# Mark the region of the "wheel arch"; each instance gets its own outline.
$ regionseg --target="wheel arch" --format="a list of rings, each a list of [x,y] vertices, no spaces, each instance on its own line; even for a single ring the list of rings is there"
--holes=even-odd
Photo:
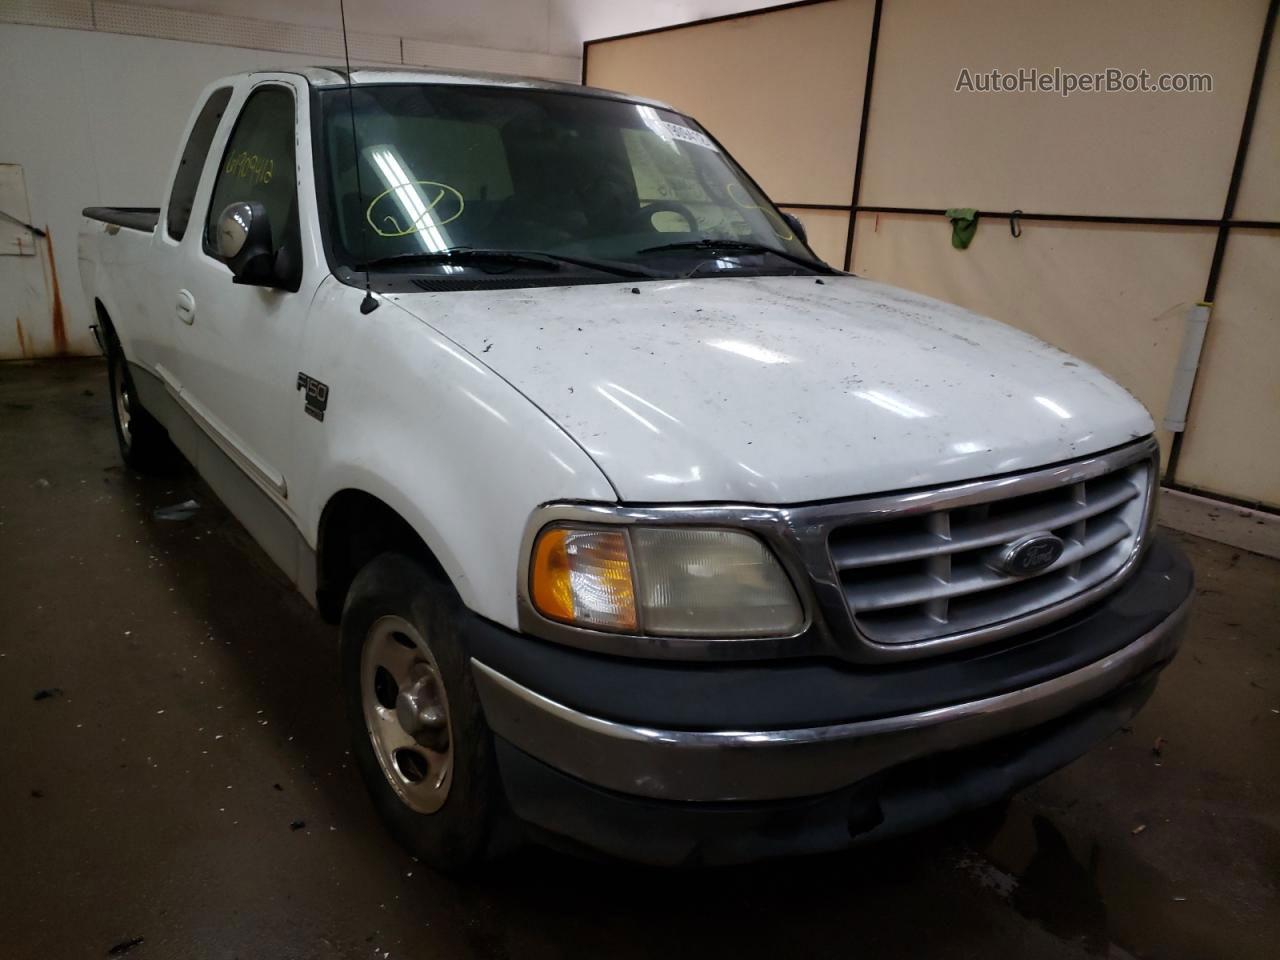
[[[98,321],[102,326],[105,334],[113,341],[119,343],[118,335],[116,331],[108,309],[100,297],[95,297],[93,303],[95,314]]]
[[[352,582],[362,567],[379,554],[389,552],[403,553],[422,563],[435,580],[457,592],[452,578],[426,539],[403,514],[378,496],[357,487],[345,487],[330,495],[320,515],[316,543],[316,606],[322,617],[333,624],[340,620],[346,596]]]

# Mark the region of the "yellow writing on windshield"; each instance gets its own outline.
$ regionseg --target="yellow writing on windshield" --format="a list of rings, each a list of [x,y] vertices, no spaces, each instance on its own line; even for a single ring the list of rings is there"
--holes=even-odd
[[[445,183],[427,180],[416,180],[397,184],[377,195],[366,208],[366,219],[377,235],[387,238],[397,238],[444,226],[458,219],[465,209],[465,201],[460,191]]]
[[[741,185],[730,180],[726,185],[728,195],[739,206],[745,209],[752,209],[760,211],[764,215],[775,235],[784,241],[794,239],[794,234],[780,217],[772,211],[757,204],[752,203]],[[785,233],[779,231],[777,226],[781,226]],[[741,200],[735,191],[742,195]]]

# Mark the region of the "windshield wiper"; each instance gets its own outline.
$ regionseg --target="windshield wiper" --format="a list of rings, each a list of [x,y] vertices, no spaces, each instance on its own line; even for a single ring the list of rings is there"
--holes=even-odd
[[[640,254],[685,250],[714,252],[718,251],[766,254],[772,254],[812,269],[827,273],[833,272],[829,266],[814,259],[758,243],[731,239],[704,238],[695,241],[675,242],[640,249],[635,253]]]
[[[534,255],[589,268],[612,273],[624,277],[653,279],[663,277],[659,273],[645,268],[619,263],[615,261],[575,255],[570,255],[540,251],[528,251],[528,255]]]
[[[440,251],[423,251],[393,255],[372,260],[364,266],[373,268],[410,263],[423,264],[485,262],[537,268],[547,270],[558,270],[565,263],[631,278],[653,278],[659,275],[647,269],[591,258],[539,251],[484,249],[468,247],[455,247]]]
[[[436,251],[422,251],[397,254],[373,259],[364,265],[364,269],[407,264],[441,264],[474,262],[479,263],[487,262],[539,268],[547,270],[560,270],[560,263],[547,258],[509,251],[459,247]]]

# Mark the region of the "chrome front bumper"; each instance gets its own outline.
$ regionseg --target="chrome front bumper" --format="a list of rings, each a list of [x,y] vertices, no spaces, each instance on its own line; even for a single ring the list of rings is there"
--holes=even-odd
[[[585,714],[543,696],[473,658],[473,673],[489,725],[497,735],[531,756],[586,783],[635,796],[676,801],[765,801],[812,796],[834,791],[911,760],[988,741],[1065,716],[1165,664],[1176,651],[1191,603],[1189,595],[1167,618],[1119,650],[1081,668],[1034,685],[982,699],[909,714],[805,729],[700,731],[661,729],[620,723]]]

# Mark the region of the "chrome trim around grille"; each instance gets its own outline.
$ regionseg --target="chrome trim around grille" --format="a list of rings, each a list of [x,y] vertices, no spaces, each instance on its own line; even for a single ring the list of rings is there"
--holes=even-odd
[[[828,655],[861,662],[898,661],[960,649],[1032,629],[1095,603],[1122,584],[1134,570],[1147,545],[1158,481],[1158,443],[1150,436],[1129,445],[1066,463],[1018,474],[882,495],[791,507],[732,504],[690,505],[611,505],[591,503],[552,503],[535,510],[526,528],[518,575],[518,614],[521,629],[536,636],[601,653],[659,659],[759,659],[785,656]],[[1146,462],[1146,489],[1135,496],[1113,491],[1095,503],[1084,502],[1065,514],[1054,514],[1056,527],[1080,523],[1141,496],[1141,516],[1132,518],[1136,527],[1114,541],[1131,540],[1129,557],[1103,576],[1084,582],[1077,593],[1052,598],[1048,604],[982,625],[916,640],[882,643],[858,628],[829,543],[832,531],[904,518],[916,517],[1078,485]],[[528,565],[534,539],[546,525],[564,521],[597,524],[691,525],[749,530],[769,544],[792,580],[806,613],[806,630],[792,637],[712,639],[641,637],[573,627],[545,619],[533,609],[528,593]],[[942,555],[948,552],[937,542],[907,540],[879,554],[867,553],[863,564]],[[1036,516],[1006,528],[995,525],[967,546],[998,545],[1041,528]],[[1083,549],[1069,546],[1060,565],[1086,560]]]
[[[1057,604],[1111,578],[1132,556],[1145,523],[1153,463],[1143,460],[1057,487],[956,507],[941,506],[923,515],[910,514],[879,523],[855,522],[828,531],[831,560],[843,583],[845,596],[859,631],[873,642],[901,644],[931,640],[986,627]],[[1060,554],[1025,573],[1009,568],[1006,555],[1012,546],[1039,537]]]
[[[811,575],[813,592],[825,620],[836,633],[856,638],[857,659],[899,660],[965,648],[1029,630],[1062,617],[1095,602],[1121,585],[1135,568],[1147,545],[1158,480],[1158,444],[1151,436],[1134,444],[1065,464],[1024,473],[913,492],[792,510],[791,515]],[[937,517],[940,513],[1060,489],[1068,489],[1145,463],[1145,489],[1140,491],[1141,508],[1132,518],[1128,555],[1101,576],[1083,577],[1078,589],[1051,597],[1030,609],[1013,609],[1012,615],[987,622],[908,641],[882,642],[860,626],[829,544],[832,532],[862,526],[871,531],[876,523],[907,518]],[[1083,504],[1053,522],[1057,525],[1082,522],[1091,504]],[[1070,549],[1055,567],[1087,559],[1083,548]],[[1006,531],[1011,540],[1025,528],[1018,523]],[[973,543],[983,543],[991,538],[978,536]]]

